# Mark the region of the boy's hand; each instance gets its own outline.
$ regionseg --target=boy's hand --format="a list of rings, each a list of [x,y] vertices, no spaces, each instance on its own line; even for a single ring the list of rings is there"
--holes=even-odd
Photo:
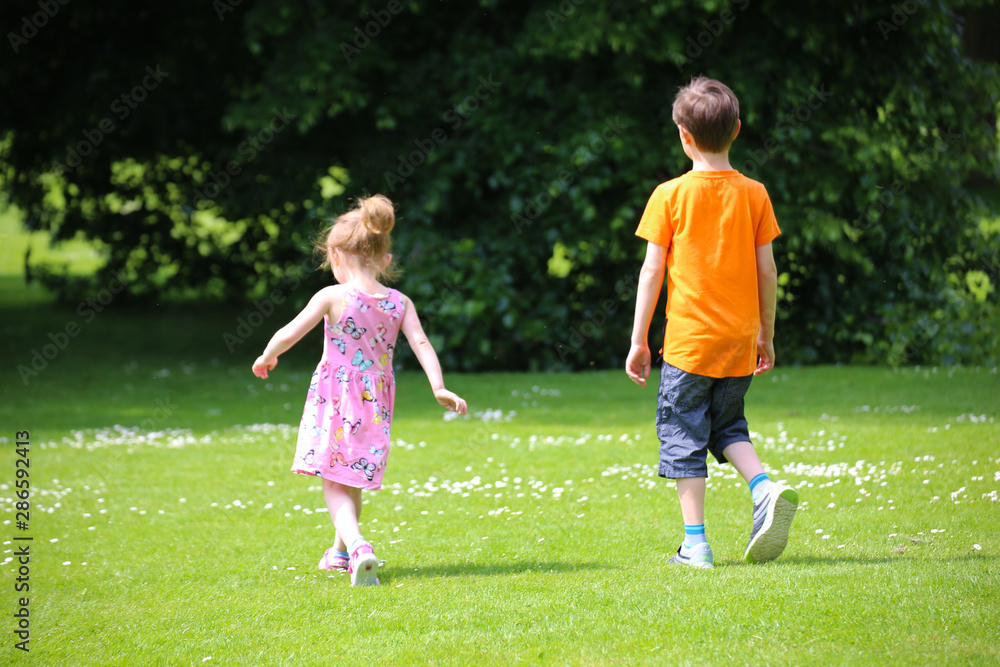
[[[775,355],[773,341],[767,340],[759,339],[757,343],[757,351],[759,358],[759,362],[757,367],[754,372],[754,375],[759,375],[767,372],[774,367]]]
[[[271,359],[267,359],[262,355],[252,364],[252,372],[258,377],[264,379],[268,379],[268,371],[274,369],[278,362],[277,358]]]
[[[637,344],[633,344],[628,355],[626,363],[626,372],[630,379],[644,389],[646,385],[646,380],[650,374],[651,357],[648,345]]]
[[[433,392],[437,401],[443,406],[450,410],[462,415],[467,414],[467,405],[465,400],[447,389],[442,388]]]

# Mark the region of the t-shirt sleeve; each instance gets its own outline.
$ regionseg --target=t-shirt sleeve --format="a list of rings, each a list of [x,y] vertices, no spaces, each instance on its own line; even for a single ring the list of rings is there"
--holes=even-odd
[[[760,213],[756,222],[755,241],[755,246],[759,247],[767,244],[771,242],[781,234],[773,209],[769,196],[765,188],[761,185],[761,198]]]
[[[673,232],[665,189],[659,186],[650,196],[636,232],[636,236],[665,247],[670,247]]]

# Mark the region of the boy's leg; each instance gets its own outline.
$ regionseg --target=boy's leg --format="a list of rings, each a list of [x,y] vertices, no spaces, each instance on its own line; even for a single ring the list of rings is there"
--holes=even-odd
[[[707,469],[706,461],[710,423],[707,417],[713,379],[684,372],[665,362],[662,366],[657,417],[657,432],[660,442],[660,456],[659,475],[676,480],[685,531],[684,541],[669,562],[703,568],[712,568],[713,556],[704,531],[704,510]]]
[[[682,517],[685,525],[693,525],[704,524],[704,508],[707,482],[705,477],[676,478],[677,489],[681,507]]]
[[[731,463],[746,481],[748,484],[759,475],[764,474],[764,471],[755,449],[749,441],[731,443],[723,450],[725,458]]]
[[[705,533],[704,518],[704,507],[707,477],[688,477],[676,479],[684,526],[685,537],[683,542],[669,562],[703,568],[713,568],[713,555]]]
[[[753,445],[748,441],[739,441],[726,446],[723,451],[725,457],[745,479],[750,487],[753,504],[753,527],[743,558],[749,562],[768,562],[778,557],[786,547],[790,527],[798,504],[798,493],[790,487],[772,482],[765,473]]]
[[[753,528],[743,558],[750,562],[766,562],[777,558],[786,546],[790,527],[798,502],[798,493],[789,487],[771,482],[765,473],[755,450],[750,442],[748,426],[744,412],[744,398],[753,376],[738,378],[725,378],[714,386],[711,403],[712,429],[709,448],[720,462],[731,462],[750,485],[753,504]]]
[[[684,541],[670,560],[672,563],[703,568],[713,568],[713,555],[705,534],[704,519],[704,509],[707,477],[684,477],[676,479],[677,488],[685,531]]]
[[[746,481],[749,487],[752,501],[756,504],[768,490],[771,484],[769,476],[764,472],[762,465],[752,444],[747,440],[730,444],[723,451],[725,457],[737,470]]]

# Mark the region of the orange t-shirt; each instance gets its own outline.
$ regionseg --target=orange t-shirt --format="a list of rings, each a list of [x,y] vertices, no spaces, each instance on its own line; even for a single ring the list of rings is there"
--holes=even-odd
[[[639,237],[667,248],[667,320],[663,355],[668,363],[689,373],[718,378],[751,375],[757,364],[756,342],[760,324],[755,248],[772,242],[780,233],[765,186],[733,170],[725,171],[692,171],[658,186],[648,201],[636,233]]]

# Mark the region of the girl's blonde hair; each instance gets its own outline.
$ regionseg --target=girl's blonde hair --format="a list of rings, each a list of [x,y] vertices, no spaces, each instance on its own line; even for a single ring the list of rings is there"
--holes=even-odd
[[[385,259],[391,249],[391,231],[395,224],[394,208],[392,203],[385,195],[378,194],[373,196],[357,199],[355,207],[341,215],[328,227],[322,231],[315,244],[315,253],[323,257],[322,268],[329,268],[333,250],[341,250],[354,256],[375,270],[379,279],[392,280],[399,273],[393,261],[385,266]]]

